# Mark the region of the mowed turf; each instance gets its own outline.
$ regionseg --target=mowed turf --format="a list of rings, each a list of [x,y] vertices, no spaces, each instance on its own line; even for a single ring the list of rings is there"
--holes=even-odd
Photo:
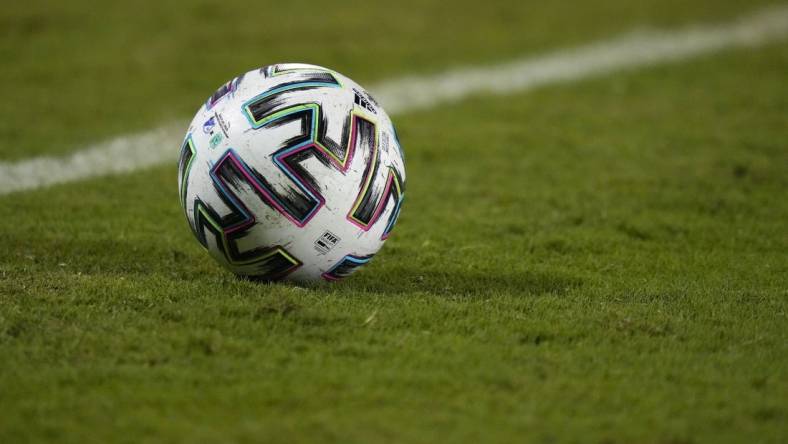
[[[479,442],[786,442],[788,407],[786,309],[788,232],[787,169],[788,45],[783,43],[752,51],[739,51],[506,97],[479,97],[457,105],[396,117],[408,167],[407,203],[392,237],[371,264],[345,282],[313,288],[239,281],[215,265],[192,237],[177,203],[174,164],[138,173],[1,197],[0,248],[0,442]]]
[[[726,21],[775,1],[771,0],[637,0],[591,0],[553,2],[514,0],[487,2],[456,0],[449,5],[440,0],[400,0],[395,2],[290,0],[274,1],[224,0],[220,3],[149,0],[94,2],[84,0],[12,1],[0,9],[0,123],[0,161],[46,154],[61,154],[111,136],[148,129],[176,119],[188,119],[216,88],[240,73],[271,63],[302,62],[324,65],[347,75],[366,86],[376,81],[400,76],[434,72],[458,66],[496,63],[506,59],[584,43],[635,29],[680,27],[699,22]]]

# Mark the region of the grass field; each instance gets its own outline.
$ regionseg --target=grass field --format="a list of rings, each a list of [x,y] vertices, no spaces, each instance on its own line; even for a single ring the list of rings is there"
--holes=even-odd
[[[172,165],[0,197],[0,443],[49,442],[415,442],[781,443],[788,441],[788,45],[786,41],[501,97],[478,96],[459,104],[395,116],[407,157],[408,198],[393,236],[372,263],[344,283],[310,288],[239,281],[218,267],[194,241],[178,205],[174,146]],[[277,61],[305,61],[330,66],[364,83],[469,64],[485,64],[585,43],[633,29],[729,20],[769,2],[600,0],[569,6],[563,2],[451,2],[400,2],[396,7],[347,2],[324,12],[306,1],[263,4],[252,15],[246,2],[223,2],[221,9],[202,4],[87,6],[87,2],[17,5],[0,10],[0,161],[71,152],[96,140],[186,118],[221,83],[240,72]]]

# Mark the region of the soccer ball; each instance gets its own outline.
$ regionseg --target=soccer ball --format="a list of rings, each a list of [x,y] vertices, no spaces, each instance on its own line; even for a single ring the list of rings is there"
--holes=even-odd
[[[263,280],[289,280],[301,282],[342,279],[369,261],[380,249],[396,223],[404,197],[405,183],[404,158],[397,135],[389,117],[368,92],[347,77],[323,67],[303,64],[277,64],[248,72],[226,83],[200,108],[190,125],[182,146],[179,164],[179,185],[180,201],[193,233],[202,246],[222,265],[237,275]]]

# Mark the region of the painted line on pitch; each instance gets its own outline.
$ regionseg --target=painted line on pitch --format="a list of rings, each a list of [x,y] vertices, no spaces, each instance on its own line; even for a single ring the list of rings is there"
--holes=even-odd
[[[729,48],[755,46],[788,37],[788,6],[777,6],[761,10],[724,25],[699,25],[673,31],[653,31],[632,33],[613,39],[533,57],[517,59],[505,63],[481,67],[463,68],[427,76],[413,76],[381,83],[369,89],[389,113],[397,114],[458,101],[469,96],[487,93],[498,95],[514,92],[522,92],[553,83],[575,81],[616,71],[685,59]],[[176,163],[187,122],[176,122],[146,132],[119,137],[92,145],[63,157],[45,156],[14,162],[0,162],[0,195],[96,177],[134,171],[166,163]]]

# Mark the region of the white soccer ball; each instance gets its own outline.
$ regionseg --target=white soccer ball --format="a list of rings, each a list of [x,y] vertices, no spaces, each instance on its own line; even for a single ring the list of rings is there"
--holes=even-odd
[[[200,109],[191,123],[183,144],[179,164],[179,184],[180,200],[194,235],[218,262],[238,275],[260,280],[291,280],[301,282],[342,279],[367,262],[379,251],[397,220],[404,197],[405,175],[403,154],[391,120],[377,102],[360,86],[345,76],[323,67],[303,64],[277,64],[248,72],[224,84]]]

